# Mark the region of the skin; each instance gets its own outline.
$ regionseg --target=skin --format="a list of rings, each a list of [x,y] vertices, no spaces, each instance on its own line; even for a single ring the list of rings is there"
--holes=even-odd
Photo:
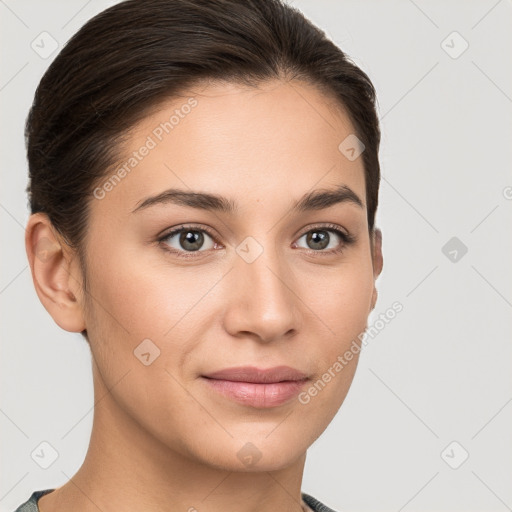
[[[271,81],[256,88],[223,83],[209,83],[167,103],[136,126],[123,150],[129,155],[143,145],[151,131],[194,95],[199,104],[119,183],[100,200],[92,198],[86,252],[88,292],[82,290],[83,281],[76,253],[63,242],[44,213],[30,216],[26,231],[26,246],[36,293],[59,327],[75,333],[87,329],[93,360],[95,406],[92,435],[85,461],[72,480],[39,500],[40,512],[87,511],[153,511],[176,510],[260,512],[301,510],[301,485],[307,449],[328,426],[344,400],[356,371],[357,355],[306,405],[295,398],[279,407],[263,409],[242,405],[210,390],[200,375],[227,367],[249,365],[265,368],[283,364],[299,369],[311,378],[308,386],[317,381],[367,326],[367,319],[377,300],[376,280],[382,269],[381,234],[377,229],[372,240],[368,231],[363,158],[350,161],[337,149],[340,142],[355,131],[346,114],[319,90],[300,82]],[[207,211],[169,203],[132,212],[138,203],[171,187],[218,194],[238,202],[238,214]],[[361,198],[363,209],[350,201],[312,212],[291,213],[292,204],[311,190],[331,189],[344,184]],[[167,251],[164,246],[186,254],[188,246],[179,243],[179,235],[160,243],[155,241],[161,232],[185,223],[209,227],[216,237],[204,233],[204,245],[187,260]],[[357,238],[350,246],[330,230],[329,247],[315,251],[305,235],[319,224],[335,224]],[[160,356],[147,366],[134,356],[134,349],[147,337],[160,349]],[[250,235],[264,248],[255,262],[247,263],[235,250]],[[252,467],[242,463],[237,454],[250,441],[262,456]],[[37,257],[38,246],[52,242],[44,258]],[[342,246],[341,254],[318,254]]]

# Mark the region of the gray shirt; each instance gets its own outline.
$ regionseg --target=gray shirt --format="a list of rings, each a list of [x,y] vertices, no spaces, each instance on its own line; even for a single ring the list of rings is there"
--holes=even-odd
[[[35,491],[26,502],[20,505],[14,512],[39,512],[39,509],[37,503],[40,497],[53,491],[55,489],[47,489],[45,490]],[[315,512],[335,512],[334,510],[328,507],[313,497],[305,493],[301,493],[303,501]]]

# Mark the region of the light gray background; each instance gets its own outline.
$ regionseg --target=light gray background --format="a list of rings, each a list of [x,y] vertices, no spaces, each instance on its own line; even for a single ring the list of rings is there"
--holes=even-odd
[[[367,72],[377,88],[383,135],[381,152],[382,178],[377,225],[383,232],[384,270],[378,281],[379,299],[369,325],[397,299],[405,308],[365,346],[352,388],[337,417],[309,451],[302,489],[339,511],[512,511],[512,346],[511,342],[512,280],[512,177],[511,173],[512,119],[512,5],[510,1],[342,0],[296,0],[292,2],[323,30]],[[45,30],[62,45],[92,16],[116,2],[103,0],[31,1],[0,0],[1,72],[0,80],[2,171],[0,206],[2,257],[0,268],[1,334],[1,469],[0,510],[11,512],[35,490],[60,486],[72,476],[84,460],[92,424],[93,396],[89,350],[80,336],[62,331],[42,307],[33,288],[22,239],[28,214],[25,192],[27,172],[22,128],[38,82],[56,53],[43,60],[30,45]],[[45,471],[32,460],[31,453],[45,440],[58,450],[59,458]],[[469,249],[454,262],[441,249],[454,236]],[[466,451],[470,456],[457,470],[450,467],[459,464]],[[465,41],[470,47],[458,57]]]

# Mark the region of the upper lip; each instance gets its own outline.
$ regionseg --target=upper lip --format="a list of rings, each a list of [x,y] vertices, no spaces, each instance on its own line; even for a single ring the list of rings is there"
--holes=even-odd
[[[227,368],[204,375],[203,377],[220,380],[225,380],[241,382],[262,383],[273,383],[285,381],[297,381],[306,379],[308,375],[291,367],[282,365],[266,369],[262,369],[252,366],[235,367]]]

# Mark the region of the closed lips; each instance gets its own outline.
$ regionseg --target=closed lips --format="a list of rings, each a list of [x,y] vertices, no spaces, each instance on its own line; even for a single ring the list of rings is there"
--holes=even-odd
[[[291,381],[299,381],[307,379],[307,374],[288,366],[282,365],[266,369],[262,369],[250,366],[234,367],[224,369],[203,375],[203,377],[211,379],[232,381],[235,382],[243,382],[264,384]]]

